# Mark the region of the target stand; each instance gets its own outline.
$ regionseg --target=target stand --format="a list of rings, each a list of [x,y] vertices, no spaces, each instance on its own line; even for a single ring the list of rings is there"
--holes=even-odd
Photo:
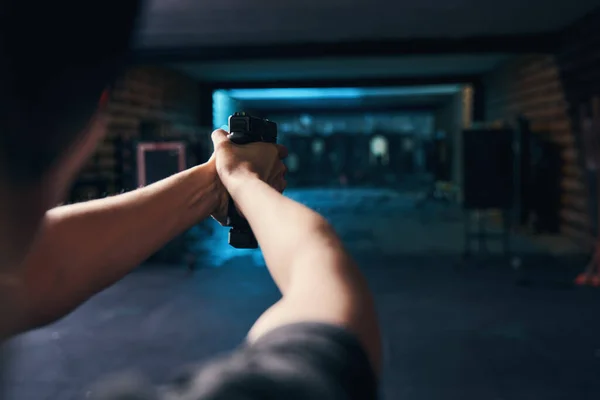
[[[489,244],[500,242],[503,256],[514,261],[511,246],[511,213],[509,209],[500,210],[500,214],[502,221],[500,225],[500,231],[498,232],[491,230],[488,223],[492,213],[498,210],[484,209],[476,210],[468,209],[464,211],[464,243],[463,260],[471,259],[475,255],[491,255]],[[476,246],[472,245],[476,242]]]
[[[516,136],[513,130],[505,128],[498,129],[490,128],[479,128],[463,130],[463,179],[464,245],[463,260],[469,259],[476,255],[491,255],[490,246],[500,244],[500,254],[514,267],[520,267],[520,258],[515,256],[512,250],[512,223],[515,200],[515,164],[518,159],[518,149],[515,145]],[[474,250],[473,242],[477,243],[477,251]]]

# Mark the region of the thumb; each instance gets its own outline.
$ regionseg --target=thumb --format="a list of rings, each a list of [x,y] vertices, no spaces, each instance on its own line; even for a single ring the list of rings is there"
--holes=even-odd
[[[211,137],[213,144],[215,148],[219,145],[224,142],[228,141],[227,135],[229,134],[224,130],[220,129],[216,129],[218,130],[213,131]]]

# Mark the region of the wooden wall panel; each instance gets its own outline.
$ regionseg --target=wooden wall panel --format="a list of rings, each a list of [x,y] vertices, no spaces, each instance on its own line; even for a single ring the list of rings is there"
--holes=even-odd
[[[564,39],[560,50],[556,56],[556,60],[560,73],[560,78],[563,88],[565,100],[567,104],[567,115],[575,144],[578,151],[576,155],[579,162],[583,167],[586,154],[590,149],[584,147],[582,141],[582,128],[580,111],[582,107],[586,108],[591,116],[591,107],[592,99],[600,97],[600,8],[595,12],[590,14],[567,29],[563,35]],[[599,199],[597,186],[593,174],[584,168],[580,168],[578,180],[584,184],[587,195],[587,203],[572,203],[572,209],[586,210],[590,217],[586,232],[592,232],[592,237],[598,237],[598,222],[595,216]],[[575,215],[569,215],[570,220],[576,221]],[[574,178],[572,172],[568,171],[569,176]],[[573,157],[573,154],[566,154],[567,157]]]
[[[486,78],[486,120],[503,120],[511,123],[515,122],[518,115],[523,115],[530,121],[532,130],[537,134],[546,135],[549,140],[558,144],[562,148],[561,155],[564,164],[561,179],[562,194],[561,199],[561,233],[586,246],[590,244],[592,235],[590,214],[588,208],[588,192],[579,152],[577,136],[570,115],[570,108],[565,92],[561,69],[555,56],[548,55],[530,55],[512,59],[500,66]]]
[[[600,229],[599,224],[593,216],[600,200],[600,188],[596,186],[593,174],[584,168],[584,159],[587,149],[582,145],[580,111],[582,106],[590,110],[593,98],[600,98],[600,8],[564,30],[559,52],[553,55],[533,55],[515,58],[498,67],[486,80],[486,119],[513,121],[520,113],[531,119],[533,131],[546,135],[563,149],[561,153],[564,164],[562,169],[561,186],[563,192],[561,198],[561,232],[586,248],[591,246]]]

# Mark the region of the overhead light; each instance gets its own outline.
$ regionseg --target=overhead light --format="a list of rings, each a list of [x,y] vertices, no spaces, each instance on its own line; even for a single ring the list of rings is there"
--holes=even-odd
[[[234,89],[227,91],[229,96],[237,100],[274,100],[297,99],[332,99],[355,98],[361,97],[361,90],[354,88],[277,88],[271,88],[269,89]]]
[[[430,86],[395,87],[387,88],[366,88],[362,90],[362,95],[367,96],[404,96],[427,95],[441,95],[458,93],[461,89],[461,85],[432,85]]]
[[[233,89],[225,91],[228,96],[237,100],[291,100],[295,99],[299,100],[304,99],[355,99],[363,97],[392,96],[438,95],[458,93],[461,89],[461,85],[433,85],[429,86],[394,87],[364,88],[277,88],[255,89]]]

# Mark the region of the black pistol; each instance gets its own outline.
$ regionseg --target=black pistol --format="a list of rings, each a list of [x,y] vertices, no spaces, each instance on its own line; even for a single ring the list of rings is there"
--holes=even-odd
[[[237,112],[229,117],[229,133],[228,138],[234,143],[240,145],[257,142],[277,143],[277,124],[271,121],[264,119],[250,116],[243,112]],[[229,243],[232,247],[242,249],[254,249],[258,247],[258,243],[248,223],[237,211],[233,201],[230,196],[229,201],[226,226],[231,227],[229,234]]]

